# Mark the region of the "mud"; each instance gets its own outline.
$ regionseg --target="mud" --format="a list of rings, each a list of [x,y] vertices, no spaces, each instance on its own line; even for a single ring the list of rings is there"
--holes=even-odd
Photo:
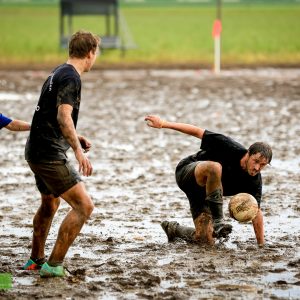
[[[21,267],[29,257],[32,231],[32,218],[39,205],[39,196],[23,155],[27,133],[13,133],[4,129],[0,131],[1,143],[0,180],[1,184],[0,205],[0,273],[11,273],[13,281],[13,288],[0,291],[0,299],[285,299],[300,299],[300,192],[299,188],[300,176],[300,69],[225,70],[220,76],[213,75],[210,71],[178,70],[93,71],[83,76],[82,104],[77,132],[90,138],[93,146],[89,156],[94,168],[93,176],[85,179],[86,186],[95,203],[95,211],[70,249],[64,262],[69,271],[66,278],[41,279],[36,271],[23,271]],[[143,119],[147,113],[158,114],[166,119],[187,122],[230,135],[247,146],[256,141],[266,141],[272,145],[274,152],[272,164],[263,171],[264,186],[262,207],[265,219],[266,244],[264,248],[257,248],[252,226],[231,220],[233,232],[229,240],[210,248],[202,245],[193,245],[180,241],[169,243],[159,223],[164,220],[177,221],[184,225],[192,226],[188,203],[184,195],[175,184],[174,173],[175,166],[181,158],[198,150],[200,142],[194,138],[170,131],[148,128]],[[0,103],[2,112],[16,118],[30,121],[47,71],[4,72],[0,71]],[[58,228],[69,207],[63,202],[55,218],[45,248],[49,256]],[[229,218],[227,206],[229,199],[224,198],[225,216]],[[70,151],[69,158],[76,163]]]

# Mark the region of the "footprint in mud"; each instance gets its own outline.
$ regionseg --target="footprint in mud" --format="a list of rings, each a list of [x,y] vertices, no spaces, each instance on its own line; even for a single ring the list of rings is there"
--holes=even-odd
[[[229,291],[252,292],[256,293],[257,292],[257,288],[254,286],[249,285],[245,285],[227,284],[220,284],[216,286],[216,289],[224,291]]]
[[[290,261],[288,264],[289,267],[293,267],[298,268],[299,271],[300,267],[300,258],[294,261]]]
[[[139,271],[132,273],[131,278],[133,280],[137,281],[140,287],[141,285],[144,286],[146,288],[148,288],[156,286],[160,284],[161,283],[161,279],[159,276],[153,275],[150,273],[144,270],[140,271]]]
[[[13,206],[3,206],[2,208],[1,206],[1,210],[4,212],[9,212],[13,211]]]

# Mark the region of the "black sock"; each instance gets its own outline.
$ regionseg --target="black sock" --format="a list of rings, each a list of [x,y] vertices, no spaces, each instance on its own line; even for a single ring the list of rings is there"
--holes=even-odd
[[[30,259],[36,263],[37,265],[41,265],[46,262],[46,258],[45,257],[41,258],[34,258],[30,257]]]

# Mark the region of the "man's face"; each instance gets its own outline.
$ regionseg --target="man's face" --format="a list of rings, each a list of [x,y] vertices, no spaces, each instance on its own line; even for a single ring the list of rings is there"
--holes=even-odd
[[[254,176],[258,174],[268,163],[267,159],[260,154],[261,153],[256,153],[256,154],[249,156],[248,161],[247,159],[246,165],[247,171],[249,175]]]
[[[87,58],[86,66],[84,70],[84,72],[86,72],[90,71],[90,70],[94,64],[96,60],[96,59],[99,55],[101,50],[97,49],[94,54],[91,50]]]

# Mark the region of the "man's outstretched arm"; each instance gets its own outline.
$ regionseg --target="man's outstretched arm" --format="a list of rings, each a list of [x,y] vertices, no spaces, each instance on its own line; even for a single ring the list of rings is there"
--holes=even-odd
[[[9,124],[4,127],[7,129],[13,131],[26,131],[30,130],[30,123],[28,123],[24,121],[15,119],[16,120],[12,120]]]
[[[257,241],[258,246],[262,247],[264,244],[264,228],[263,215],[261,209],[259,209],[257,214],[255,218],[252,221],[253,226],[255,234]]]
[[[164,120],[157,116],[151,115],[149,115],[145,117],[145,121],[147,121],[147,125],[154,128],[163,128],[172,129],[183,133],[186,134],[194,136],[202,140],[205,129],[189,124],[183,123],[171,122]]]

